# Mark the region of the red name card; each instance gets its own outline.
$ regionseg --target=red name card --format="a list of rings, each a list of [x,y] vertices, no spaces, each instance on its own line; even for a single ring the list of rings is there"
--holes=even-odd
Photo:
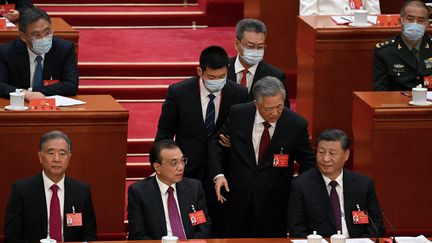
[[[7,28],[6,26],[7,22],[6,24],[6,19],[4,18],[0,18],[0,30],[6,30]]]
[[[56,103],[54,98],[45,98],[43,99],[30,99],[29,103],[30,109],[31,110],[43,111],[56,110]]]
[[[16,9],[15,8],[15,4],[0,4],[0,15],[2,15],[6,13],[10,10]]]

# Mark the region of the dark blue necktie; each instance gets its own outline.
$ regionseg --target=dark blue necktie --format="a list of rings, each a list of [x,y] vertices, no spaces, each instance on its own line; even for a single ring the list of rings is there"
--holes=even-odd
[[[42,86],[43,75],[42,66],[42,58],[41,56],[37,56],[35,59],[37,63],[36,66],[34,73],[33,80],[33,88]]]
[[[214,130],[215,124],[215,108],[214,101],[215,95],[211,94],[209,94],[208,97],[209,97],[209,101],[206,112],[205,125],[207,129],[208,135],[209,136],[211,136]]]

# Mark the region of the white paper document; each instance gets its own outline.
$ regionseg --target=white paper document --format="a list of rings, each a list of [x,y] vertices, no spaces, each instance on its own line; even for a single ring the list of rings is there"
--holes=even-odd
[[[428,91],[427,94],[427,99],[428,101],[432,101],[432,91]]]
[[[307,243],[307,239],[303,240],[290,240],[294,243]],[[328,243],[328,241],[323,238],[322,241],[322,243]]]
[[[351,239],[346,239],[346,243],[373,243],[375,242],[368,238],[349,238]]]
[[[16,27],[16,25],[11,22],[7,19],[3,17],[0,18],[1,19],[6,19],[6,27],[9,28]]]
[[[58,95],[53,95],[55,96],[50,96],[45,98],[54,98],[56,102],[56,106],[58,107],[63,106],[69,106],[85,104],[86,102],[70,98]]]
[[[346,24],[354,22],[354,17],[351,15],[345,15],[343,16],[331,16],[332,20],[337,24],[339,25]],[[373,15],[369,15],[367,18],[368,23],[376,24],[377,22],[377,16]]]
[[[423,235],[419,235],[421,236],[413,237],[396,237],[396,241],[399,243],[432,243]]]

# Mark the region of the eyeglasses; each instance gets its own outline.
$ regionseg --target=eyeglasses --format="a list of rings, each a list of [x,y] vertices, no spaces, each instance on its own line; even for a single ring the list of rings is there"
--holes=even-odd
[[[246,44],[247,45],[243,44],[238,38],[238,42],[241,46],[243,48],[255,50],[264,50],[267,46],[264,44],[255,45],[250,43]]]
[[[26,35],[32,40],[35,40],[44,38],[52,36],[54,32],[52,29],[47,29],[45,32],[41,33],[34,32],[29,34]]]
[[[188,162],[189,158],[184,157],[179,160],[174,160],[171,162],[167,162],[163,163],[173,168],[177,168],[180,165],[185,166]]]

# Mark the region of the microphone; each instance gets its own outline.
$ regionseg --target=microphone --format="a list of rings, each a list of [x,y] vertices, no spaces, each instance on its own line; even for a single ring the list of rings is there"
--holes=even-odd
[[[383,209],[382,211],[381,209],[381,213],[387,223],[390,227],[391,228],[393,237],[392,238],[392,243],[396,243],[395,234],[395,232],[396,234],[395,229],[388,219],[384,213]]]
[[[379,243],[379,235],[380,235],[377,227],[375,223],[372,218],[367,211],[364,211],[367,216],[368,216],[369,220],[372,224],[373,227],[376,233],[375,242],[378,243]]]

